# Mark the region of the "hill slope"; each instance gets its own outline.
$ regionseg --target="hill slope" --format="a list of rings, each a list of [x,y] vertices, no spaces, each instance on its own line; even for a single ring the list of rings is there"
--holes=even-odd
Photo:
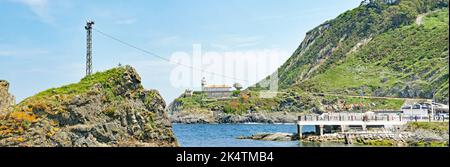
[[[78,83],[48,90],[26,99],[15,106],[13,111],[6,114],[0,115],[0,146],[55,146],[72,147],[87,146],[91,147],[102,146],[174,146],[178,145],[171,128],[171,124],[164,110],[165,102],[156,90],[145,90],[142,86],[140,77],[132,67],[127,66],[112,69],[85,77]]]
[[[373,0],[362,3],[358,8],[348,11],[308,32],[304,40],[289,60],[278,69],[279,81],[281,89],[300,89],[304,91],[353,95],[392,96],[390,97],[431,98],[434,92],[436,98],[441,102],[448,103],[448,26],[448,0],[399,0],[395,1]]]

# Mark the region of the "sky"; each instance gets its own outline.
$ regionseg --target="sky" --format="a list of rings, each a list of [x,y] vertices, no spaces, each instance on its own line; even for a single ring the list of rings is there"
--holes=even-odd
[[[201,77],[205,77],[208,84],[232,84],[239,81],[244,87],[252,85],[272,73],[287,60],[299,45],[307,32],[327,20],[333,19],[342,13],[358,6],[362,0],[347,0],[343,1],[329,0],[162,0],[132,0],[126,1],[107,0],[0,0],[0,80],[10,81],[10,92],[15,95],[18,102],[41,91],[51,88],[77,82],[85,76],[86,38],[85,24],[87,20],[94,20],[93,43],[93,72],[108,70],[121,64],[134,66],[141,76],[144,89],[157,89],[168,103],[178,96],[186,89],[199,90]],[[146,53],[102,35],[99,31],[147,52]]]

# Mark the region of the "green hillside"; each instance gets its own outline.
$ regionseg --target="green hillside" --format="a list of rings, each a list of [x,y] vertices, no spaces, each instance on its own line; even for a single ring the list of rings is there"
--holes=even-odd
[[[393,97],[431,98],[434,92],[439,101],[448,103],[448,1],[427,0],[423,1],[412,0],[390,1],[374,0],[355,9],[345,12],[333,20],[328,21],[307,33],[305,39],[289,60],[278,69],[280,87],[285,90],[296,86],[304,91],[356,95],[388,96]]]
[[[359,94],[361,88],[367,86],[363,93],[378,96],[411,97],[418,97],[431,98],[434,90],[440,100],[448,100],[448,34],[448,8],[426,16],[421,25],[414,24],[393,30],[387,32],[375,37],[363,47],[357,51],[347,56],[322,73],[316,75],[310,79],[304,82],[304,86],[316,91],[325,92],[336,92],[348,94]]]
[[[354,97],[359,95],[387,97],[418,98],[430,98],[434,96],[439,102],[448,103],[449,59],[448,37],[449,33],[448,8],[448,0],[368,0],[361,3],[359,7],[348,11],[331,20],[325,22],[307,33],[304,40],[290,58],[277,71],[279,79],[279,93],[275,98],[261,99],[258,95],[259,91],[265,89],[258,84],[248,89],[248,99],[242,101],[242,96],[226,100],[214,101],[198,95],[191,97],[181,97],[175,100],[171,111],[204,109],[214,111],[223,111],[227,113],[241,113],[263,111],[307,112],[361,111],[359,107],[351,107],[357,104],[365,104],[363,109],[376,110],[399,110],[405,101],[401,99],[389,98],[368,98]]]

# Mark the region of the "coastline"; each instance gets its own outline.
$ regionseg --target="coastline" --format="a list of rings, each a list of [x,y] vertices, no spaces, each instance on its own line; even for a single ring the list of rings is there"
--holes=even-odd
[[[299,113],[277,112],[257,112],[244,114],[240,115],[236,114],[229,114],[221,112],[215,111],[201,111],[198,110],[194,111],[182,111],[174,113],[169,116],[171,123],[194,124],[238,124],[236,123],[243,124],[295,124],[297,120]]]
[[[264,133],[254,134],[250,136],[240,136],[236,139],[245,139],[267,141],[297,141],[315,143],[328,143],[330,142],[348,145],[375,146],[388,147],[449,147],[449,135],[448,122],[411,122],[401,127],[397,130],[374,130],[354,132],[337,132],[320,136],[313,132],[303,133],[304,138],[299,139],[297,134],[293,133]]]

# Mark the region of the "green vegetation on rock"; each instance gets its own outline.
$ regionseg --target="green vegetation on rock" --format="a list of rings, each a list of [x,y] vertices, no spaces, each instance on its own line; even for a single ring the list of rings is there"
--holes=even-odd
[[[433,141],[427,142],[423,141],[419,141],[417,142],[412,144],[411,146],[422,147],[448,147],[448,141]]]
[[[227,99],[211,99],[207,98],[206,94],[199,92],[195,92],[192,97],[181,97],[176,99],[175,102],[181,106],[181,110],[197,109],[204,108],[208,109],[212,111],[223,111],[230,114],[243,114],[249,111],[257,111],[255,110],[264,111],[268,111],[275,110],[275,107],[278,106],[279,102],[277,98],[259,98],[255,92],[241,92],[234,94],[236,95],[231,96]]]
[[[238,97],[231,96],[227,99],[209,99],[206,95],[199,92],[195,93],[192,97],[183,97],[177,98],[171,106],[180,106],[176,108],[168,107],[172,111],[202,110],[204,109],[212,111],[222,111],[228,114],[237,114],[241,115],[250,112],[289,112],[310,113],[314,113],[340,110],[338,111],[360,112],[362,108],[358,108],[361,103],[365,106],[362,110],[398,110],[403,104],[405,100],[397,99],[383,99],[334,96],[328,95],[322,96],[318,96],[305,92],[297,92],[293,90],[289,90],[288,92],[280,93],[275,97],[271,98],[261,98],[258,91],[249,91],[241,92]],[[357,108],[352,108],[353,104],[357,104]]]
[[[112,85],[111,80],[117,78],[121,78],[124,73],[125,69],[126,68],[115,68],[102,72],[98,72],[88,76],[84,77],[80,82],[60,87],[61,88],[52,88],[42,92],[30,98],[35,98],[46,97],[58,94],[61,95],[61,94],[68,95],[75,95],[85,93],[90,90],[92,86],[96,84],[100,84],[112,92]]]
[[[385,4],[380,1],[373,1],[368,5],[363,5],[355,9],[346,12],[342,14],[335,19],[326,22],[318,27],[307,33],[307,36],[300,47],[288,61],[279,70],[281,86],[288,88],[299,79],[306,77],[311,73],[307,73],[301,74],[300,71],[295,69],[310,67],[306,63],[318,64],[327,66],[320,66],[317,71],[321,71],[338,62],[350,52],[362,41],[402,26],[413,24],[416,18],[419,13],[424,13],[438,9],[448,7],[448,2],[440,2],[429,0],[425,2],[419,1],[408,1],[402,0],[397,4],[391,5]],[[321,60],[320,55],[325,62],[317,61]],[[305,72],[315,72],[311,70]]]
[[[407,124],[406,131],[410,131],[420,135],[418,136],[423,136],[411,141],[409,141],[409,145],[413,146],[424,147],[448,147],[449,145],[448,136],[449,138],[449,123],[447,122],[411,122]],[[433,138],[429,138],[428,134],[434,134],[431,136],[439,136],[445,140]]]
[[[37,94],[24,100],[15,106],[13,111],[0,115],[0,146],[100,146],[177,146],[171,127],[170,122],[164,110],[165,102],[156,90],[145,90],[141,84],[141,78],[132,66],[124,66],[93,74],[84,78],[78,83],[68,85],[57,88],[52,88]]]
[[[358,144],[366,145],[371,146],[395,146],[396,144],[396,142],[392,140],[380,139],[376,140],[358,140],[357,143]]]
[[[358,94],[361,87],[368,86],[364,93],[377,96],[414,97],[431,98],[434,90],[438,95],[445,94],[448,90],[448,20],[439,19],[440,17],[448,15],[448,8],[434,14],[425,16],[423,23],[420,26],[415,24],[389,31],[381,35],[375,37],[358,51],[348,56],[339,63],[325,72],[305,82],[315,90],[326,92],[337,92],[347,94]],[[438,100],[445,100],[446,97],[438,96]]]
[[[386,3],[380,0],[376,0],[342,14],[335,19],[328,21],[307,33],[306,38],[288,61],[278,69],[281,88],[287,88],[298,87],[306,91],[342,94],[347,95],[357,95],[361,94],[375,96],[407,97],[431,98],[434,91],[438,101],[448,103],[448,1],[428,0],[424,1],[412,0],[400,0],[393,3]]]
[[[450,132],[449,131],[449,123],[447,122],[411,122],[407,124],[407,128],[411,131],[419,129],[430,130],[440,133]]]

